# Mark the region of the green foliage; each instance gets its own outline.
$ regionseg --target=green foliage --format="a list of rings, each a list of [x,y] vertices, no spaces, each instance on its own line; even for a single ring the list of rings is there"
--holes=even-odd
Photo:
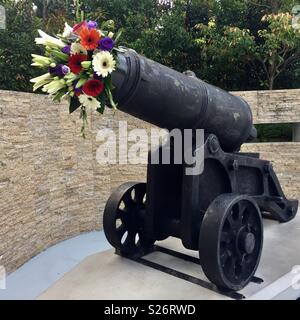
[[[256,125],[258,136],[257,141],[260,142],[270,142],[275,141],[273,142],[284,141],[292,141],[293,129],[291,124],[259,124],[261,125]]]
[[[138,0],[81,0],[81,7],[86,13],[86,19],[92,19],[100,22],[110,19],[115,20],[115,28],[124,30],[121,44],[134,49],[150,58],[181,71],[192,70],[202,79],[228,90],[243,90],[271,88],[294,88],[300,86],[299,43],[299,34],[289,24],[291,9],[299,1],[293,0],[176,0],[172,1]],[[38,52],[34,42],[39,27],[51,34],[62,30],[65,20],[72,24],[76,19],[76,4],[80,0],[38,0],[28,1],[0,0],[6,9],[8,16],[7,31],[0,31],[0,88],[17,90],[30,91],[31,87],[28,80],[33,76],[35,71],[30,67],[30,53]],[[280,18],[275,18],[280,11],[286,14]],[[34,1],[37,10],[31,9]]]
[[[181,72],[191,68],[190,64],[192,55],[191,51],[193,48],[193,40],[191,35],[187,30],[184,25],[185,18],[183,14],[171,15],[167,13],[163,13],[157,23],[155,28],[148,28],[146,32],[135,40],[132,44],[133,48],[147,56],[164,64],[174,68]]]
[[[281,13],[277,14],[271,14],[263,16],[262,21],[266,21],[268,24],[267,28],[258,31],[258,35],[263,41],[262,45],[258,46],[256,50],[256,57],[261,62],[266,75],[266,80],[267,86],[271,91],[274,87],[274,81],[281,73],[285,71],[296,62],[300,61],[300,31],[293,28],[292,25],[292,16],[288,13]]]
[[[246,29],[241,29],[237,27],[232,27],[226,26],[219,30],[215,18],[211,19],[207,25],[201,24],[197,24],[194,28],[197,37],[194,41],[199,48],[202,62],[203,61],[201,73],[203,78],[226,89],[237,90],[240,88],[240,83],[248,81],[245,77],[249,77],[249,73],[245,72],[245,69],[249,67],[252,61],[252,57],[255,50],[255,38],[250,34],[250,30]],[[216,80],[216,74],[218,77]]]
[[[14,90],[19,91],[32,91],[29,80],[38,73],[30,67],[31,61],[31,52],[38,52],[34,42],[36,28],[38,28],[40,24],[39,20],[35,15],[33,10],[32,1],[27,1],[21,0],[17,2],[11,1],[1,1],[0,2],[6,9],[7,19],[7,30],[0,30],[0,89]]]

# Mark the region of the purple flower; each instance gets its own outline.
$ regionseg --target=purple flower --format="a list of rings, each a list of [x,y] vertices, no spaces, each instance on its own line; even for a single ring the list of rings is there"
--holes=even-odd
[[[96,29],[98,25],[99,24],[95,21],[89,21],[87,24],[88,28],[91,29]]]
[[[101,81],[104,79],[95,72],[93,74],[93,79],[99,80]]]
[[[54,67],[49,67],[49,73],[56,76],[61,77],[63,77],[70,72],[70,68],[68,66],[61,64],[57,65],[57,66],[53,68]]]
[[[62,67],[62,72],[65,76],[66,75],[69,73],[70,73],[70,68],[68,66],[64,65]]]
[[[61,64],[58,65],[54,67],[49,67],[49,73],[56,76],[63,77],[64,75],[64,74],[62,70],[63,65]]]
[[[71,49],[71,45],[68,45],[64,47],[63,46],[62,51],[64,53],[70,55]]]
[[[110,37],[106,37],[102,39],[99,42],[99,48],[102,50],[107,51],[111,51],[113,49],[114,45],[114,41]]]

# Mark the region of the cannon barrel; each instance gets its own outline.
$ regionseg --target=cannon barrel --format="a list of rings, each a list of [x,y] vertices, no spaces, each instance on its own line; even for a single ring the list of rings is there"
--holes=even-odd
[[[183,74],[139,55],[133,49],[118,53],[118,68],[113,74],[113,83],[115,87],[115,97],[120,110],[162,128],[171,130],[175,128],[182,129],[204,129],[207,134],[213,133],[217,136],[224,151],[231,152],[237,151],[244,142],[252,140],[256,135],[256,130],[254,126],[250,107],[242,98],[234,96],[227,92],[203,81],[195,77]]]

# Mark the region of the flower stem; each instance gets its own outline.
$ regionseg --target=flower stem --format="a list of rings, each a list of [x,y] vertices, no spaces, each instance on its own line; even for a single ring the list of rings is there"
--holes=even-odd
[[[85,130],[88,123],[87,116],[86,108],[83,106],[81,106],[81,112],[80,117],[83,121],[82,127],[81,130],[81,136],[85,139],[86,137]]]

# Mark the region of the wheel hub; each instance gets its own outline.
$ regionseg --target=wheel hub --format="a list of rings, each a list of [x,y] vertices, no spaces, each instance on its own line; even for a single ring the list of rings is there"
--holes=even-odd
[[[243,251],[248,254],[254,253],[253,252],[255,248],[256,241],[255,239],[255,235],[251,232],[243,232],[241,236],[240,242],[240,246]]]

